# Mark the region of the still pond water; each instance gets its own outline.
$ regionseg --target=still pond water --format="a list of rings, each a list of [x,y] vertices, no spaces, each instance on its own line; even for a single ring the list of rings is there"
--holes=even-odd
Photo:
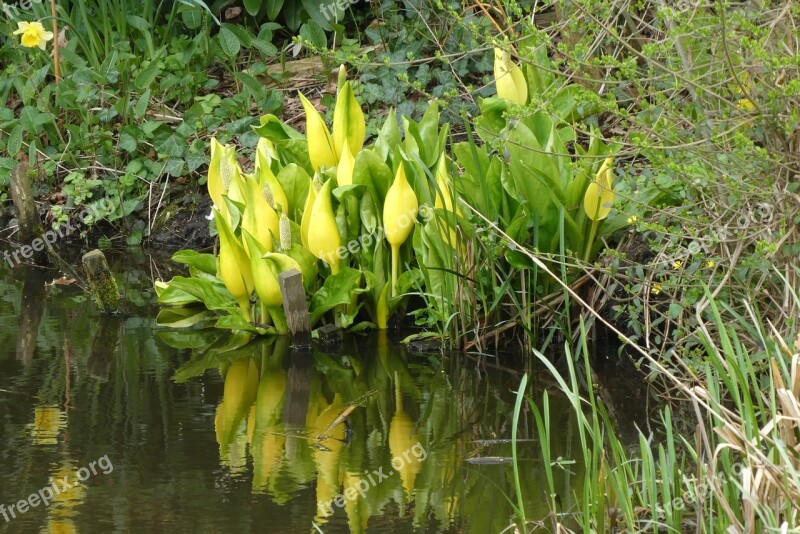
[[[57,273],[0,266],[0,506],[0,532],[199,532],[204,533],[501,532],[513,522],[515,497],[509,440],[515,393],[522,373],[503,367],[503,360],[406,352],[403,345],[381,334],[346,339],[337,347],[315,348],[310,354],[294,352],[285,339],[245,343],[241,337],[206,331],[178,332],[157,328],[152,283],[157,263],[140,253],[128,252],[114,260],[130,312],[123,318],[101,318],[90,300],[74,285],[51,284]],[[552,458],[560,460],[556,484],[562,513],[575,509],[574,490],[582,475],[578,436],[564,400],[550,390],[551,426],[558,430],[550,443]],[[521,417],[520,465],[527,518],[543,518],[548,514],[538,440],[529,411]],[[532,393],[538,400],[547,385],[540,379]]]

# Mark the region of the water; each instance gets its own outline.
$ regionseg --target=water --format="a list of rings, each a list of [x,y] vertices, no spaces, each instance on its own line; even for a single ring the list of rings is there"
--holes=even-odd
[[[140,255],[112,261],[125,269],[118,280],[131,308],[124,318],[100,318],[90,300],[74,285],[50,284],[55,273],[0,267],[0,500],[0,532],[500,532],[512,523],[516,500],[511,458],[511,419],[520,373],[467,357],[411,354],[382,334],[347,339],[338,347],[298,354],[283,338],[255,342],[220,332],[198,331],[180,333],[157,328],[151,277],[168,263]],[[551,427],[559,429],[550,446],[556,467],[558,501],[563,513],[575,509],[573,489],[581,481],[580,442],[565,400],[550,391]],[[525,409],[520,424],[521,481],[528,519],[543,519],[548,513],[546,484],[533,416]],[[19,500],[38,505],[21,513]],[[548,386],[540,381],[534,399]]]

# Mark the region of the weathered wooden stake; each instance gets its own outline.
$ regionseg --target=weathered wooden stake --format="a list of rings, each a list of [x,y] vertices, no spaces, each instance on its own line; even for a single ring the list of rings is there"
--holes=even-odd
[[[302,283],[302,275],[296,268],[279,274],[279,284],[283,299],[283,306],[289,331],[293,337],[293,346],[296,348],[311,347],[310,317],[304,289]]]
[[[82,264],[87,275],[87,279],[91,289],[95,296],[97,304],[103,313],[118,313],[120,310],[120,297],[118,288],[102,251],[96,249],[86,254],[82,258]]]
[[[17,240],[30,250],[35,262],[40,263],[45,262],[47,257],[44,247],[31,249],[29,245],[44,232],[35,204],[35,201],[31,185],[32,181],[28,174],[29,167],[27,162],[23,160],[18,163],[10,178],[10,190],[12,201],[16,209],[19,231]]]

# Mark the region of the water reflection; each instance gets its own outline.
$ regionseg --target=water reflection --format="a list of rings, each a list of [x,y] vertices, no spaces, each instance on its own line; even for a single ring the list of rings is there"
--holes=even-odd
[[[20,326],[27,274],[0,277],[0,504],[10,504],[47,485],[50,479],[107,455],[114,464],[113,472],[94,477],[46,507],[41,506],[13,519],[9,532],[205,531],[218,532],[312,532],[419,531],[500,532],[513,522],[515,495],[509,438],[518,373],[477,364],[466,356],[412,355],[383,335],[345,339],[337,353],[294,351],[285,337],[254,341],[249,335],[207,330],[158,330],[154,324],[158,308],[150,305],[149,276],[145,270],[127,272],[119,281],[122,292],[145,303],[125,318],[100,320],[91,303],[78,289],[49,287],[39,303],[37,335],[26,334]],[[575,510],[575,486],[582,478],[580,442],[564,398],[550,394],[550,427],[560,430],[549,445],[556,467],[559,513]],[[526,405],[520,420],[520,470],[527,517],[541,520],[549,515],[547,488],[533,416]],[[23,360],[16,359],[20,335],[36,341]],[[533,397],[540,400],[542,384]]]
[[[248,477],[252,494],[264,494],[282,504],[312,486],[315,493],[314,523],[323,530],[343,515],[350,532],[365,532],[376,518],[392,512],[409,518],[413,525],[437,529],[459,524],[472,532],[498,531],[508,526],[513,512],[506,498],[512,495],[509,439],[488,439],[508,435],[512,395],[497,390],[466,368],[455,364],[456,377],[447,374],[439,358],[430,358],[434,365],[413,361],[399,346],[388,343],[384,335],[345,344],[341,354],[333,355],[320,352],[293,354],[285,337],[256,341],[216,351],[207,347],[176,373],[183,380],[190,380],[217,368],[225,383],[214,421],[220,464],[232,475]],[[548,516],[546,485],[532,440],[520,446],[525,455],[521,462],[529,516],[541,518]],[[578,449],[566,409],[555,396],[551,400],[551,425],[563,427],[565,440],[550,444],[553,458],[572,458]],[[566,509],[574,502],[572,487],[581,475],[580,467],[567,461],[556,484],[562,506]],[[529,420],[523,420],[523,432],[530,434]]]

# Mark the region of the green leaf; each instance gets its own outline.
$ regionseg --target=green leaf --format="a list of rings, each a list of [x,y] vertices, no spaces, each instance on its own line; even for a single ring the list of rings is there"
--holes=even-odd
[[[276,19],[280,13],[285,0],[266,0],[267,6],[267,14],[268,18],[272,21]]]
[[[229,58],[235,58],[239,53],[241,48],[241,44],[235,33],[225,26],[222,26],[218,35],[219,43],[222,50]]]
[[[303,208],[308,191],[310,180],[308,173],[301,167],[293,163],[283,167],[276,177],[283,189],[287,197],[288,203],[288,213],[290,218],[294,219],[298,216],[298,212]]]
[[[234,74],[252,94],[254,96],[258,96],[264,93],[265,87],[262,83],[257,80],[252,76],[246,73],[242,72],[238,72]]]
[[[20,152],[22,145],[22,131],[23,129],[21,124],[17,124],[17,125],[12,131],[9,137],[7,145],[7,151],[9,156],[14,157]]]
[[[169,287],[182,291],[197,298],[210,310],[229,310],[234,313],[239,313],[236,311],[238,307],[233,297],[221,281],[204,278],[191,278],[176,276],[169,283]]]
[[[194,267],[208,274],[216,276],[217,272],[217,268],[216,257],[212,254],[205,254],[197,252],[193,250],[179,250],[171,257],[172,261]]]
[[[161,61],[156,60],[152,60],[148,66],[137,75],[134,81],[135,86],[140,90],[144,90],[149,87],[160,73],[161,73],[162,65]]]
[[[323,29],[315,20],[310,19],[301,26],[299,34],[303,39],[307,41],[313,46],[318,49],[325,49],[327,45],[327,38]]]
[[[195,8],[181,8],[181,15],[184,25],[190,30],[195,30],[201,26],[203,17],[203,13],[201,9]]]
[[[156,149],[158,153],[173,157],[182,157],[186,147],[186,140],[174,133],[162,141],[155,144]]]
[[[311,298],[311,324],[314,324],[326,313],[337,306],[350,304],[354,296],[364,291],[364,290],[357,287],[359,281],[361,277],[361,272],[350,267],[344,267],[337,274],[328,276],[323,285]]]
[[[140,16],[134,15],[128,15],[126,18],[127,23],[134,28],[143,33],[149,33],[150,27],[150,23],[145,19]]]
[[[382,211],[384,200],[393,178],[392,171],[380,156],[372,150],[363,150],[358,153],[355,159],[353,175],[353,184],[361,184],[366,185],[373,199],[378,207]]]
[[[249,15],[256,16],[261,8],[262,0],[244,0],[243,3],[245,8]]]
[[[147,110],[149,103],[151,94],[150,89],[147,89],[139,98],[134,106],[134,116],[137,120],[143,118]]]

